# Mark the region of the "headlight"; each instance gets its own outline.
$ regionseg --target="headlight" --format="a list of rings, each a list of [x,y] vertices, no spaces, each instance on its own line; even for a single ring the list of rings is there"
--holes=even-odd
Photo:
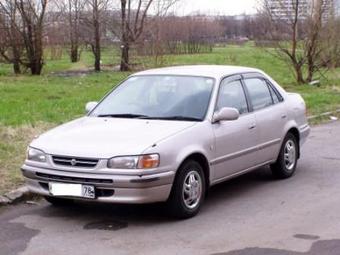
[[[46,162],[46,155],[43,151],[33,148],[29,147],[27,150],[27,159],[32,161],[45,162]]]
[[[116,157],[109,159],[108,164],[108,168],[121,169],[149,169],[158,167],[160,162],[158,154],[146,154],[148,155],[132,156],[128,156]]]

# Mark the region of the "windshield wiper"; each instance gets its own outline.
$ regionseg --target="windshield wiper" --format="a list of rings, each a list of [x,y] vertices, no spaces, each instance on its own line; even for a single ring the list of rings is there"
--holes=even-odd
[[[101,114],[96,116],[99,117],[103,117],[120,118],[149,118],[149,116],[138,114],[131,114],[125,113],[127,114]]]
[[[96,116],[98,117],[102,117],[121,118],[130,118],[141,119],[160,120],[169,120],[188,121],[202,121],[202,119],[197,118],[193,117],[181,116],[173,116],[155,117],[151,117],[146,115],[138,114],[131,114],[125,113],[127,114],[101,114]]]
[[[193,117],[183,116],[167,116],[163,117],[153,117],[152,119],[166,120],[170,120],[187,121],[202,121],[202,119]]]

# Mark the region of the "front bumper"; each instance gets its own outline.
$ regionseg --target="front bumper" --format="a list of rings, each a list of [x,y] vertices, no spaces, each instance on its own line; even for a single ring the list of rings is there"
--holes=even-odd
[[[309,135],[311,131],[310,125],[306,124],[304,125],[299,128],[300,136],[300,146],[301,146],[306,142],[307,138]]]
[[[21,169],[27,186],[31,192],[45,196],[51,196],[48,186],[49,182],[71,183],[75,183],[95,186],[96,192],[96,199],[90,201],[94,201],[110,203],[127,203],[138,204],[145,203],[162,202],[167,200],[170,194],[175,174],[175,171],[170,171],[153,174],[143,175],[119,175],[104,173],[106,174],[80,172],[68,171],[44,167],[40,167],[24,164]],[[72,199],[77,199],[82,200],[82,198],[76,198],[72,197]]]

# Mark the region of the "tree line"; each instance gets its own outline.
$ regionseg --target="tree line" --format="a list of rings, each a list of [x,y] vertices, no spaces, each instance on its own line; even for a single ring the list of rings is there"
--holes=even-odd
[[[262,0],[263,4],[256,15],[246,16],[207,16],[203,15],[179,16],[174,14],[175,7],[182,0],[0,0],[0,60],[11,63],[15,73],[20,73],[26,70],[30,70],[31,74],[37,75],[41,73],[44,63],[44,50],[48,47],[56,58],[66,50],[71,62],[79,62],[83,49],[89,49],[94,55],[94,70],[101,71],[101,52],[104,47],[113,45],[120,51],[120,71],[130,71],[134,64],[131,59],[131,54],[154,56],[157,64],[161,56],[168,54],[192,54],[212,51],[214,45],[232,43],[241,44],[249,40],[253,40],[257,46],[263,46],[275,49],[275,55],[285,61],[293,69],[298,83],[312,82],[317,72],[321,73],[330,68],[340,66],[340,25],[339,16],[329,8],[331,0],[315,0],[307,12],[305,9],[305,0],[290,0],[290,5],[285,4],[287,0],[277,0],[281,7],[280,15],[276,17],[270,6],[270,0]]]
[[[178,0],[55,0],[0,0],[0,56],[7,62],[13,64],[13,70],[17,74],[22,72],[22,68],[29,69],[32,75],[40,75],[44,64],[44,46],[56,44],[67,46],[71,62],[79,61],[83,44],[89,46],[94,56],[94,70],[101,71],[101,56],[102,40],[109,37],[113,41],[120,41],[121,55],[120,71],[129,71],[129,57],[130,45],[136,42],[142,35],[151,6],[155,4],[162,7],[162,12],[170,7]]]

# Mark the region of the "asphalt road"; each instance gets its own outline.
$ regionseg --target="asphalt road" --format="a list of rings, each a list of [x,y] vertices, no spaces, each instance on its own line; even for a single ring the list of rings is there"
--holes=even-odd
[[[297,172],[292,179],[281,181],[273,180],[268,169],[261,169],[249,174],[214,187],[211,192],[200,214],[195,218],[183,221],[176,221],[167,217],[161,205],[141,206],[130,206],[79,204],[66,208],[55,208],[44,202],[34,205],[26,204],[0,209],[0,255],[10,255],[14,254],[31,255],[88,254],[92,255],[113,254],[211,254],[238,255],[297,255],[301,254],[312,255],[340,254],[340,122],[314,127],[309,140],[303,149]]]

